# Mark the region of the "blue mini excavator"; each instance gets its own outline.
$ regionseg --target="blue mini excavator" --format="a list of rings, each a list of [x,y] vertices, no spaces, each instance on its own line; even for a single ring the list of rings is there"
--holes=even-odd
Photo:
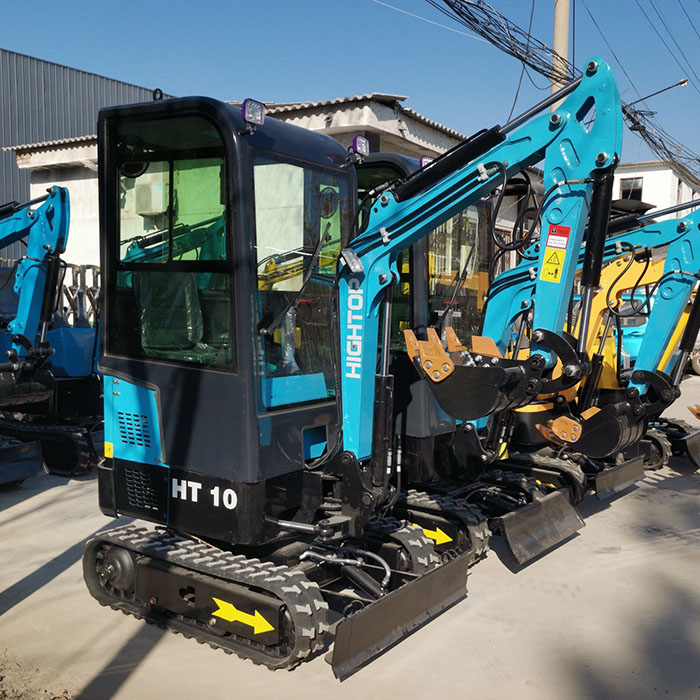
[[[616,82],[608,66],[597,58],[587,63],[584,76],[506,125],[480,132],[415,174],[392,184],[372,202],[365,231],[357,231],[355,157],[329,137],[265,118],[263,105],[247,99],[240,108],[205,98],[186,98],[102,110],[98,123],[103,296],[100,367],[105,381],[105,461],[98,469],[100,506],[105,515],[137,517],[161,527],[125,526],[102,532],[87,544],[82,564],[88,589],[99,602],[273,668],[291,667],[319,649],[331,623],[336,623],[332,664],[341,679],[464,596],[467,571],[480,545],[473,542],[442,562],[423,530],[440,527],[441,517],[428,509],[418,527],[395,517],[401,496],[401,449],[393,430],[394,380],[389,371],[392,286],[399,280],[398,255],[446,219],[494,189],[503,178],[543,159],[550,193],[542,210],[543,227],[566,238],[564,262],[553,279],[542,279],[537,293],[547,294],[547,285],[571,285],[587,216],[607,221],[604,192],[620,150],[621,118]],[[422,371],[443,374],[439,401],[465,419],[528,403],[538,393],[581,380],[589,366],[562,335],[566,302],[536,317],[543,334],[528,358],[490,364],[447,362],[431,366],[430,349],[418,349]],[[562,378],[553,375],[558,360],[571,369]],[[564,99],[554,113],[547,108]]]
[[[0,248],[21,240],[27,249],[14,266],[0,269],[0,353],[6,358],[0,365],[0,435],[12,444],[11,452],[23,454],[20,464],[4,449],[0,456],[0,484],[20,481],[41,469],[43,460],[48,471],[62,475],[79,475],[101,460],[102,408],[101,382],[96,372],[96,331],[84,319],[71,326],[63,320],[57,310],[61,296],[64,265],[62,258],[68,237],[70,208],[68,191],[61,187],[51,187],[46,195],[22,204],[11,202],[0,207]]]

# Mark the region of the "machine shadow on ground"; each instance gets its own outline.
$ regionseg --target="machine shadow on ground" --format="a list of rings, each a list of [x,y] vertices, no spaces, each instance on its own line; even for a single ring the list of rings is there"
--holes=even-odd
[[[637,565],[640,560],[648,561],[652,571],[646,596],[642,601],[622,598],[610,624],[610,637],[620,640],[619,652],[606,657],[599,649],[587,648],[583,637],[576,656],[567,660],[564,666],[571,681],[571,697],[603,699],[667,697],[682,700],[700,699],[700,625],[697,581],[673,561],[684,560],[698,550],[700,543],[700,511],[696,500],[690,500],[676,505],[672,524],[648,511],[649,518],[630,527],[637,541],[630,546],[621,548],[620,568]],[[657,488],[688,492],[688,479],[663,471],[650,474]],[[685,481],[685,489],[680,488],[680,481]]]
[[[15,606],[28,598],[81,560],[87,541],[99,533],[113,526],[109,521],[105,526],[94,531],[55,557],[4,590],[0,592],[0,617]],[[127,518],[122,521],[123,525],[131,522],[133,518]]]
[[[114,696],[167,632],[155,626],[142,623],[135,632],[82,690],[74,696],[74,700],[110,700]]]

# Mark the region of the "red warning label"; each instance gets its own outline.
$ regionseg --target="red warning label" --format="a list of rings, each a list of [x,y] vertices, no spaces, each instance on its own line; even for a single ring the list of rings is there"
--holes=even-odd
[[[550,225],[546,243],[546,248],[555,248],[563,250],[567,248],[571,229],[567,226]]]

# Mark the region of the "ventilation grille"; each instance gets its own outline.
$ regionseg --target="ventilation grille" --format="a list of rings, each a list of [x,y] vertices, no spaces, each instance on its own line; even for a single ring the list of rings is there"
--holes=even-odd
[[[162,479],[154,479],[149,473],[136,469],[126,468],[124,470],[128,503],[131,507],[151,511],[158,511],[160,508],[159,504],[163,501],[163,495]]]
[[[145,415],[119,411],[117,413],[120,437],[123,444],[147,447],[151,447],[151,438],[148,417]]]

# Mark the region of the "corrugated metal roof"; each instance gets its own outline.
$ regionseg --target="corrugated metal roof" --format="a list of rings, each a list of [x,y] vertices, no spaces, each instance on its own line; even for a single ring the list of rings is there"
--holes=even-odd
[[[152,90],[3,49],[0,49],[0,93],[3,97],[0,114],[0,204],[9,201],[25,201],[29,199],[30,173],[17,167],[13,144],[49,145],[56,141],[68,144],[72,138],[83,139],[85,134],[95,133],[98,111],[101,107],[152,100]],[[4,258],[23,254],[18,243],[1,251]]]
[[[350,102],[356,102],[368,100],[372,100],[389,104],[406,100],[407,96],[379,93],[366,93],[368,94],[337,98],[329,100],[312,102],[295,102],[277,103],[273,102],[265,103],[268,112],[272,114],[276,113],[323,106],[334,105]]]
[[[9,151],[14,152],[28,150],[34,150],[45,147],[54,147],[75,144],[84,142],[86,144],[97,140],[97,135],[87,135],[85,136],[71,137],[48,141],[26,144],[22,144],[11,146],[3,146],[2,151]]]
[[[373,101],[388,105],[418,121],[460,140],[464,140],[466,136],[459,132],[438,122],[425,117],[411,108],[405,107],[399,103],[409,98],[406,96],[389,94],[385,93],[366,93],[366,94],[337,98],[323,101],[292,102],[284,103],[266,102],[266,112],[272,116],[297,111],[368,101]]]

